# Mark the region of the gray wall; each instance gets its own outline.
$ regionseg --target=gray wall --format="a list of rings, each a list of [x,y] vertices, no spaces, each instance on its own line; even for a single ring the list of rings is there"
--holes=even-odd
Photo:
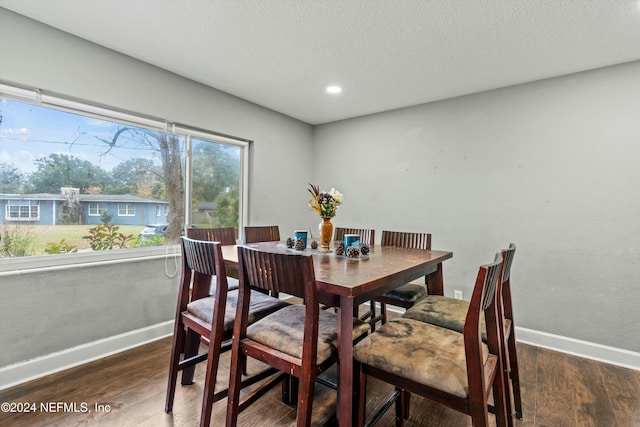
[[[362,225],[381,229],[424,230],[433,233],[433,247],[454,251],[454,258],[445,264],[445,286],[448,294],[459,288],[468,296],[478,265],[491,260],[494,253],[514,241],[518,246],[513,275],[517,322],[521,327],[640,352],[637,280],[640,276],[639,243],[640,137],[640,62],[319,126],[311,126],[31,21],[0,8],[0,80],[42,89],[254,140],[251,151],[250,224],[279,224],[284,237],[296,229],[308,227],[315,233],[319,220],[307,207],[306,182],[316,182],[324,188],[336,187],[346,195],[334,223],[338,225]],[[47,287],[47,293],[29,292],[22,300],[17,285],[0,277],[0,301],[11,295],[15,305],[1,312],[3,328],[17,327],[19,307],[39,307],[40,312],[19,314],[54,319],[62,306],[41,303],[69,290],[66,278],[35,281],[31,288]],[[128,327],[132,306],[113,306],[108,333]],[[175,300],[148,308],[148,324],[173,316]],[[55,333],[27,336],[48,343],[40,352],[53,351],[58,342],[74,345],[58,328]],[[92,340],[96,322],[86,322],[95,311],[83,304],[83,321],[74,332]],[[109,272],[93,277],[95,289],[110,289]],[[157,284],[142,279],[135,284],[151,291]]]
[[[312,126],[296,120],[85,41],[0,8],[0,80],[30,88],[38,88],[63,95],[145,114],[167,120],[253,140],[251,147],[249,224],[279,224],[284,235],[301,226],[299,218],[309,213],[306,204],[306,185],[312,174],[310,162],[302,170],[294,168],[291,158],[311,159]],[[173,319],[177,292],[177,278],[170,280],[164,276],[164,266],[157,260],[140,260],[140,262],[83,269],[59,270],[55,274],[43,273],[0,277],[0,366],[47,354],[128,331]]]
[[[46,355],[171,320],[175,315],[180,264],[179,258],[169,257],[142,258],[122,263],[100,262],[66,268],[22,270],[14,274],[0,273],[0,341],[2,348],[0,355],[0,367]]]
[[[640,267],[640,62],[603,69],[319,126],[314,133],[314,162],[319,183],[337,187],[346,195],[334,223],[383,229],[427,231],[433,234],[433,248],[451,250],[455,257],[444,265],[446,294],[460,288],[468,299],[479,264],[491,261],[494,253],[514,241],[518,247],[512,271],[516,320],[519,326],[558,335],[640,352],[639,280]]]

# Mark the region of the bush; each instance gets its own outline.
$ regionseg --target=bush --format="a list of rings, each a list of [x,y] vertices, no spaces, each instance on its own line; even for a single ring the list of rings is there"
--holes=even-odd
[[[48,242],[44,251],[47,254],[61,254],[74,253],[78,251],[77,247],[71,244],[67,243],[65,239],[61,239],[59,243],[53,242]]]
[[[35,254],[36,238],[28,227],[21,225],[10,226],[8,225],[4,225],[0,239],[0,255],[4,257],[14,257],[29,256]]]
[[[93,250],[108,250],[132,247],[135,243],[135,237],[132,235],[127,235],[118,232],[120,227],[113,225],[105,224],[107,225],[99,225],[90,229],[89,232],[91,234],[82,238],[89,240],[90,245]]]

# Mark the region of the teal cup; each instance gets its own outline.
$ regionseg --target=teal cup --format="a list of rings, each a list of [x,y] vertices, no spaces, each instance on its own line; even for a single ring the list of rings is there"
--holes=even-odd
[[[307,245],[307,234],[308,234],[307,230],[295,230],[294,232],[294,236],[296,243],[298,239],[302,239],[304,243],[304,246],[306,249]]]
[[[360,247],[360,238],[358,234],[345,234],[344,239],[344,249],[345,251],[348,247],[352,246],[359,249]]]

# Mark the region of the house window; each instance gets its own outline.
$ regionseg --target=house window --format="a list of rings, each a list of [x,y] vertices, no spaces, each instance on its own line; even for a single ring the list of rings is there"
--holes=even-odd
[[[91,203],[89,204],[88,215],[91,216],[100,216],[107,210],[107,206],[105,204],[97,203]]]
[[[119,204],[118,207],[118,216],[135,216],[136,214],[136,209],[135,205],[131,204]]]
[[[0,223],[0,232],[8,226],[23,227],[24,234],[31,233],[38,235],[37,245],[30,249],[28,255],[43,255],[47,242],[59,240],[54,228],[58,225],[65,225],[65,240],[81,249],[91,249],[87,237],[90,229],[103,224],[94,217],[109,217],[107,224],[119,227],[118,233],[133,237],[129,241],[134,248],[141,229],[149,222],[177,224],[182,227],[169,227],[173,235],[165,234],[165,240],[156,239],[153,244],[174,244],[178,242],[180,230],[187,226],[205,227],[230,226],[242,231],[247,217],[248,141],[151,118],[140,111],[140,116],[49,95],[45,90],[33,91],[0,84],[0,209],[5,209],[5,220]],[[9,203],[9,196],[16,196],[23,200],[36,201],[25,207]],[[64,195],[63,188],[77,189],[77,193]],[[28,228],[19,221],[30,221]],[[0,258],[5,257],[0,246]]]
[[[11,204],[6,205],[5,214],[5,221],[38,221],[40,218],[40,206],[35,202],[29,201],[24,202],[15,202]]]

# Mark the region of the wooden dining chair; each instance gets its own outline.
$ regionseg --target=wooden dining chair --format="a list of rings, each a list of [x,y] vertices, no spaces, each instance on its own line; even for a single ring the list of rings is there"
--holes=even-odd
[[[354,347],[354,367],[359,394],[358,409],[358,425],[363,426],[365,417],[366,387],[367,376],[374,377],[395,386],[395,393],[372,417],[372,423],[379,419],[386,410],[395,404],[397,426],[401,426],[409,416],[409,395],[413,393],[471,416],[472,426],[489,426],[489,398],[492,390],[497,427],[507,426],[504,383],[502,379],[499,317],[497,313],[496,292],[501,273],[502,255],[497,253],[494,262],[480,267],[467,313],[462,333],[404,317],[391,320],[367,337]],[[481,319],[483,313],[486,320],[488,339],[486,344],[480,339]]]
[[[414,305],[418,300],[427,295],[427,287],[425,283],[416,280],[401,286],[374,299],[380,304],[380,315],[372,319],[373,322],[381,321],[383,325],[387,320],[387,315],[386,306],[389,305],[401,307],[407,309]],[[431,242],[432,238],[430,233],[400,232],[383,230],[381,240],[381,246],[391,246],[414,249],[427,250],[431,250]]]
[[[230,345],[238,296],[238,290],[229,291],[220,243],[181,237],[182,269],[174,328],[165,410],[167,413],[172,411],[178,372],[182,370],[182,385],[192,384],[196,364],[206,361],[206,368],[200,426],[209,426],[213,403],[227,396],[227,390],[215,392],[216,377],[221,353],[230,350]],[[247,321],[251,323],[288,305],[285,301],[276,299],[257,292],[252,292],[251,305],[247,309]],[[245,380],[241,386],[253,384],[275,373],[275,370],[265,370]],[[218,278],[214,296],[209,295],[212,276]],[[201,339],[207,343],[207,349],[202,354],[198,354]],[[181,361],[180,354],[185,353]]]
[[[279,226],[244,226],[244,239],[245,243],[253,243],[273,241],[280,241]]]
[[[339,227],[335,227],[333,240],[335,245],[340,242],[343,242],[345,234],[358,234],[360,239],[360,245],[367,244],[373,247],[375,239],[375,229],[351,228]]]
[[[359,234],[360,245],[366,244],[373,247],[375,240],[375,229],[354,228],[336,227],[334,229],[334,248],[341,242],[344,242],[344,236],[347,234]],[[367,321],[370,325],[373,331],[375,328],[376,321],[380,316],[376,314],[376,307],[375,303],[372,299],[369,303],[369,310],[359,315],[360,320]],[[358,316],[359,308],[356,306],[354,315]]]
[[[237,244],[235,227],[224,227],[222,228],[191,228],[187,229],[187,237],[197,240],[212,241],[220,242],[219,243],[224,246]]]
[[[518,419],[522,419],[522,404],[514,325],[510,280],[510,273],[517,245],[511,243],[508,248],[501,251],[504,261],[502,280],[498,286],[498,293],[502,297],[498,299],[498,308],[503,317],[502,321],[504,329],[502,344],[502,350],[505,355],[504,360],[507,383],[505,387],[513,392],[513,403],[515,411],[515,415]],[[460,332],[464,329],[465,314],[468,310],[469,302],[439,295],[428,295],[404,313],[403,317],[421,321]],[[483,324],[482,331],[483,340],[487,341],[487,335]],[[507,410],[511,411],[511,397],[507,403]]]
[[[231,227],[226,228],[187,228],[186,233],[187,237],[195,240],[212,241],[219,242],[222,246],[235,245],[237,242],[235,228]],[[227,277],[228,290],[238,289],[238,282],[236,278],[231,277]],[[216,276],[213,276],[211,286],[210,295],[214,295],[217,280]]]
[[[239,387],[244,361],[240,355],[244,355],[279,369],[294,378],[293,395],[297,395],[297,427],[310,426],[315,379],[337,361],[337,330],[338,318],[336,313],[320,309],[312,254],[294,253],[285,249],[270,252],[244,245],[238,248],[239,274],[240,278],[239,299],[233,337],[230,381],[226,423],[228,427],[237,425],[239,413],[256,400],[251,396],[240,402]],[[254,296],[248,292],[253,287],[284,293],[300,298],[303,303],[288,306],[250,325],[248,321],[249,302]],[[369,324],[353,318],[353,336],[356,341],[367,335]]]

